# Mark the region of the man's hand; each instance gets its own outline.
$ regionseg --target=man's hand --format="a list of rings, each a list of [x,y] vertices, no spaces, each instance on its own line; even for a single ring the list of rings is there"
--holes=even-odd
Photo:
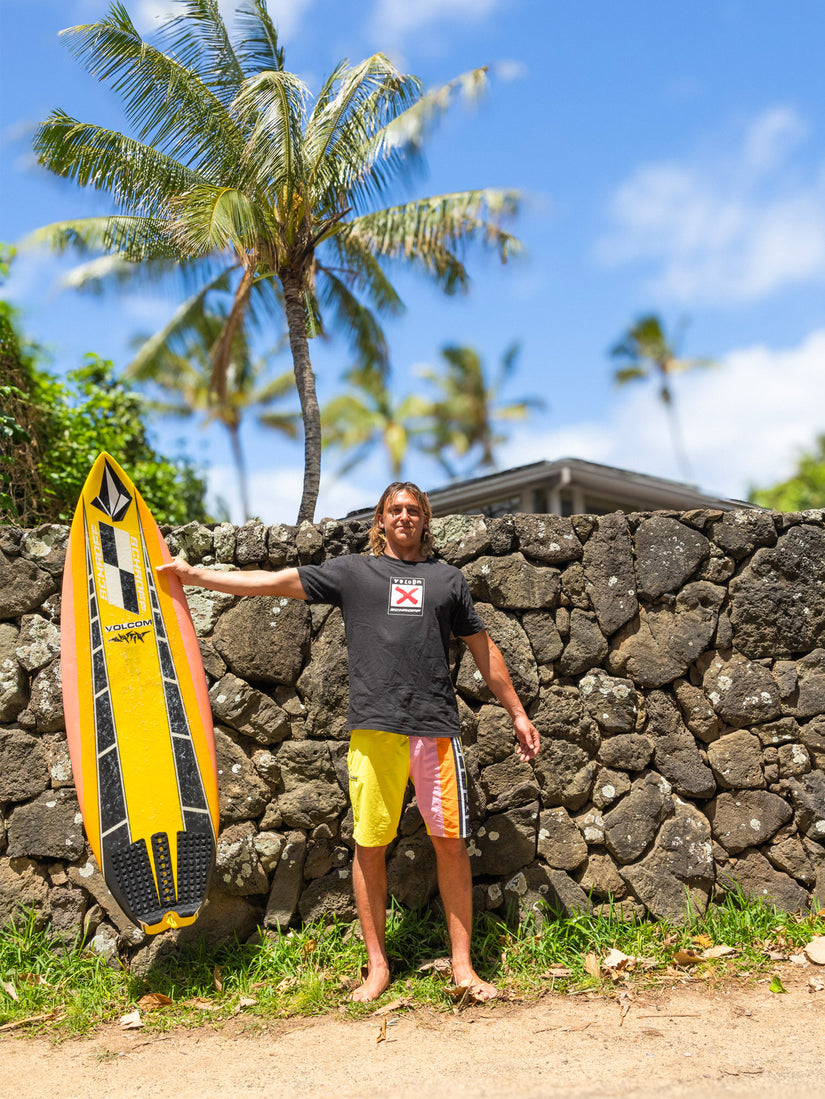
[[[540,748],[540,737],[537,730],[524,712],[513,719],[514,728],[518,741],[515,751],[517,756],[523,763],[535,758]]]
[[[177,556],[170,562],[164,563],[156,566],[155,571],[158,573],[169,571],[176,573],[183,583],[187,583],[187,576],[195,571],[192,566],[181,557]]]

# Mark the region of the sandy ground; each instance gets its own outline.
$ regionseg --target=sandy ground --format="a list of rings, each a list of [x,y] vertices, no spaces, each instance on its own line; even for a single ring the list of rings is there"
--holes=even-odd
[[[267,1023],[240,1015],[220,1029],[175,1030],[162,1036],[123,1030],[116,1024],[100,1029],[91,1037],[55,1043],[44,1037],[3,1036],[0,1042],[0,1095],[26,1099],[47,1095],[120,1097],[173,1096],[183,1099],[216,1095],[352,1099],[419,1095],[427,1099],[466,1097],[639,1097],[665,1099],[712,1094],[753,1099],[823,1099],[825,1095],[825,993],[809,990],[810,972],[779,968],[787,995],[770,993],[767,982],[736,978],[715,989],[702,982],[620,994],[620,998],[586,995],[547,994],[539,1002],[480,1005],[445,1014],[420,1009],[354,1019],[341,1015]]]

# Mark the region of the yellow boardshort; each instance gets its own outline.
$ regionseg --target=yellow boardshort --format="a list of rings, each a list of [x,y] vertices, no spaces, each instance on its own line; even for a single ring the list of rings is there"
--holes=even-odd
[[[465,839],[470,834],[466,773],[461,743],[458,738],[410,736],[377,730],[354,729],[351,733],[348,757],[349,787],[354,817],[354,839],[361,847],[387,846],[395,837],[400,819],[407,782],[412,778],[418,806],[430,836]]]

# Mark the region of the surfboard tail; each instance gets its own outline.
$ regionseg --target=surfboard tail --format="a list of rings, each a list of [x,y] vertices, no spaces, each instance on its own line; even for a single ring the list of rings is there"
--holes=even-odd
[[[143,838],[111,852],[109,856],[110,873],[106,883],[125,914],[148,934],[193,923],[203,903],[215,860],[215,845],[212,833],[179,831],[174,836],[159,831],[151,836],[151,850]],[[172,867],[172,843],[174,843],[177,869],[176,881]]]

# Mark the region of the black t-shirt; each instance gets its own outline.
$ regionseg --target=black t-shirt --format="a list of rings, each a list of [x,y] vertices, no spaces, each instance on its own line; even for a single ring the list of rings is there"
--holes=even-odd
[[[463,574],[455,567],[440,561],[405,562],[386,555],[378,557],[353,555],[333,558],[319,565],[301,566],[298,571],[308,602],[331,603],[342,609],[347,640],[350,698],[347,728],[370,728],[407,735],[434,736],[459,736],[459,725],[456,698],[449,672],[449,636],[468,636],[484,631],[484,624],[476,612]]]

